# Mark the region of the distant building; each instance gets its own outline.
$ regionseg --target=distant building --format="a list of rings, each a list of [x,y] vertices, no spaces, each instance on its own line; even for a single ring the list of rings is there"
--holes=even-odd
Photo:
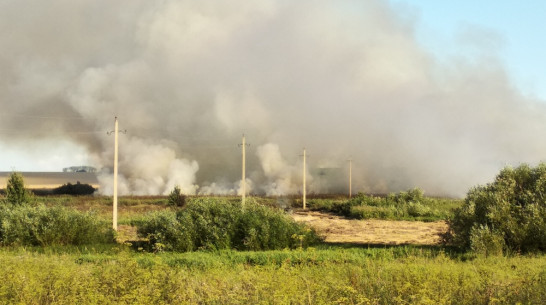
[[[73,166],[71,167],[63,168],[63,172],[73,172],[71,173],[78,172],[93,173],[97,172],[97,169],[95,167],[87,166]]]

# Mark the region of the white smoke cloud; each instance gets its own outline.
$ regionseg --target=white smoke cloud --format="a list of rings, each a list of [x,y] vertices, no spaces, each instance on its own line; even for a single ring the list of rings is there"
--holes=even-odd
[[[206,185],[199,188],[198,194],[201,195],[237,195],[236,191],[235,190],[236,185],[230,184],[228,185],[214,182],[209,185]]]
[[[232,183],[218,182],[214,182],[210,184],[199,187],[198,194],[201,195],[218,195],[241,196],[243,192],[242,179],[237,182]],[[245,182],[246,180],[245,190],[247,195],[253,193],[254,184],[252,180],[246,177]]]
[[[257,153],[248,155],[248,168],[253,191],[275,195],[300,192],[301,170],[299,155],[302,146],[310,152],[309,168],[317,167],[324,160],[332,164],[342,164],[350,155],[354,159],[353,190],[375,192],[393,191],[418,186],[430,193],[461,195],[473,185],[486,182],[504,165],[540,161],[546,153],[546,111],[544,103],[527,97],[517,90],[493,48],[502,47],[496,43],[476,44],[473,54],[439,61],[416,41],[414,32],[415,20],[385,0],[359,1],[199,1],[182,0],[113,2],[104,0],[66,1],[20,0],[0,4],[0,93],[4,114],[0,123],[0,129],[26,131],[18,134],[3,133],[1,141],[25,150],[32,149],[33,139],[67,139],[86,149],[97,167],[111,167],[113,139],[104,132],[112,128],[114,115],[120,117],[120,128],[129,130],[127,135],[120,135],[120,173],[123,177],[122,193],[145,194],[164,194],[178,184],[187,193],[237,193],[240,186],[240,151],[236,147],[240,135],[245,132]],[[482,42],[494,34],[469,28],[463,43]],[[110,194],[109,176],[102,176],[101,190]],[[76,119],[52,120],[46,117],[67,117]],[[310,180],[309,188],[321,192]],[[75,131],[102,131],[89,134]]]
[[[112,173],[102,171],[97,174],[97,176],[100,186],[100,190],[99,190],[101,194],[109,196],[113,195],[114,191],[114,187],[113,185],[114,181],[114,177]],[[128,180],[122,175],[118,175],[118,194],[123,196],[124,195],[128,195],[132,194],[132,190],[130,188],[130,184]]]
[[[129,183],[129,188],[135,195],[158,194],[168,194],[176,185],[180,186],[182,194],[195,194],[198,187],[195,183],[195,176],[199,168],[198,163],[190,160],[177,158],[175,151],[163,143],[155,143],[138,138],[127,137],[129,139],[120,141],[121,145],[120,153],[124,156],[120,163],[120,172],[124,173]]]
[[[288,163],[282,156],[278,144],[267,143],[257,148],[257,154],[266,180],[262,183],[262,188],[267,196],[278,196],[288,194],[296,194],[302,192],[303,166],[297,167]],[[312,178],[307,167],[306,174],[306,180],[310,185],[312,182]]]

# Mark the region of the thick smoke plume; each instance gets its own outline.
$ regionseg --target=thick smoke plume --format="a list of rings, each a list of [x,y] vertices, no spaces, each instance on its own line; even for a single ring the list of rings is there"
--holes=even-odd
[[[449,60],[441,62],[418,44],[413,31],[417,21],[412,12],[390,6],[390,1],[240,1],[140,0],[128,1],[8,0],[0,3],[0,96],[2,107],[0,144],[31,151],[34,141],[68,141],[87,151],[91,165],[106,169],[112,166],[113,138],[105,133],[113,128],[114,115],[119,117],[121,128],[129,132],[120,135],[121,193],[165,194],[177,183],[187,193],[214,193],[235,194],[240,191],[240,135],[245,132],[251,145],[248,151],[248,176],[254,192],[275,195],[301,192],[301,150],[307,147],[311,191],[320,192],[327,176],[346,178],[348,159],[353,158],[353,191],[384,192],[419,186],[431,194],[462,195],[473,185],[487,181],[504,165],[541,161],[546,153],[546,110],[544,104],[520,94],[493,50],[477,45],[472,57],[455,55]],[[101,179],[103,193],[112,192],[107,169]],[[330,181],[340,191],[346,192],[345,181]]]

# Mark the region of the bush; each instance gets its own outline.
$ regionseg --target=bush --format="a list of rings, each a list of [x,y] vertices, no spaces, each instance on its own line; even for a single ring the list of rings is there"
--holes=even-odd
[[[486,226],[481,225],[476,227],[473,227],[470,234],[471,248],[475,253],[486,256],[495,255],[502,255],[505,245],[504,239],[502,233],[497,231],[492,230]]]
[[[53,189],[52,193],[58,195],[90,195],[92,194],[97,190],[88,184],[81,184],[79,181],[75,184],[67,183],[57,188]]]
[[[24,186],[24,179],[21,173],[13,172],[8,179],[6,189],[6,198],[8,202],[14,205],[21,205],[29,202],[30,198],[30,193]]]
[[[108,223],[100,220],[94,213],[82,213],[59,206],[48,208],[43,205],[33,206],[0,207],[0,245],[6,246],[13,245],[45,246],[56,245],[77,245],[99,243],[106,243],[114,241],[114,234]]]
[[[535,169],[525,164],[514,169],[509,167],[503,169],[497,176],[494,182],[485,186],[478,186],[469,191],[462,207],[456,210],[453,218],[449,220],[449,230],[446,240],[463,248],[477,248],[477,243],[490,244],[485,238],[502,238],[503,243],[507,250],[524,252],[540,250],[546,251],[546,164],[540,164]]]
[[[344,201],[322,200],[317,199],[311,200],[309,206],[311,210],[331,212],[346,217],[358,219],[368,219],[372,218],[383,219],[399,219],[422,220],[428,221],[442,219],[446,219],[451,210],[450,207],[454,204],[455,200],[429,198],[424,196],[424,192],[418,188],[407,190],[396,194],[392,193],[385,197],[370,196],[362,193],[358,194],[349,200]],[[443,211],[438,211],[439,207]]]
[[[181,193],[181,188],[177,185],[176,185],[169,195],[168,198],[168,205],[172,207],[181,207],[185,206],[186,202],[186,196]]]
[[[406,207],[407,214],[412,217],[431,216],[433,215],[433,211],[428,207],[424,205],[419,202],[409,202]]]
[[[421,203],[425,201],[424,192],[424,191],[419,188],[414,188],[406,191],[400,192],[397,194],[389,194],[386,201],[396,205],[403,205],[411,203]]]
[[[137,227],[138,234],[142,237],[148,237],[152,248],[159,243],[168,250],[179,251],[192,251],[202,249],[214,250],[225,249],[250,250],[260,250],[279,249],[306,246],[319,240],[314,231],[308,230],[301,224],[295,222],[283,212],[248,201],[243,209],[240,203],[219,199],[197,198],[188,204],[184,210],[155,212],[150,214],[142,220],[133,222]]]

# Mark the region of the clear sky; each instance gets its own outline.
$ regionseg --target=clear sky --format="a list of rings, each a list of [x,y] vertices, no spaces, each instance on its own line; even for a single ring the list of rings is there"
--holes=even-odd
[[[408,6],[408,10],[415,14],[417,20],[416,29],[417,37],[426,49],[432,52],[441,59],[456,55],[464,54],[472,51],[461,40],[461,34],[470,31],[480,31],[488,34],[488,40],[494,40],[485,43],[491,53],[496,53],[505,64],[509,74],[523,93],[530,96],[535,96],[546,102],[546,36],[543,31],[546,27],[546,1],[532,0],[527,1],[491,0],[397,0],[391,2],[396,6]]]

